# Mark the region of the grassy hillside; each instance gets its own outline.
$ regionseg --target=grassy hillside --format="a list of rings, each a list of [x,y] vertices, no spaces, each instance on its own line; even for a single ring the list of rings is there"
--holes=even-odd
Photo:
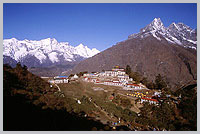
[[[135,102],[134,99],[130,99],[126,97],[122,96],[122,95],[126,93],[127,91],[122,90],[121,87],[112,86],[108,86],[99,84],[99,85],[82,81],[80,80],[81,81],[71,83],[69,84],[58,84],[62,91],[65,95],[65,97],[72,101],[68,101],[68,107],[70,107],[66,109],[72,109],[74,113],[75,112],[79,112],[81,111],[87,114],[97,120],[99,120],[103,123],[113,122],[117,122],[120,117],[124,123],[119,124],[122,125],[127,125],[127,123],[131,121],[131,122],[134,121],[136,115],[135,104],[134,106]],[[77,104],[77,100],[80,100],[81,104]],[[114,96],[112,100],[110,99],[113,95]],[[133,110],[130,110],[131,106]]]

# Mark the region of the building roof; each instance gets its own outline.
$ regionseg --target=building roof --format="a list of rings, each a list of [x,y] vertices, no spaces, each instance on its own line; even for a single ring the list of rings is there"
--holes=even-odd
[[[111,81],[103,81],[106,82],[113,82]]]
[[[113,83],[121,83],[119,82],[113,81]]]
[[[69,76],[56,76],[60,78],[65,78]]]
[[[112,70],[106,70],[104,71],[108,71],[112,72]]]
[[[135,84],[128,83],[127,85],[138,86],[139,86],[141,85]]]
[[[77,76],[76,74],[72,77],[77,78],[78,78],[78,74]]]
[[[159,101],[155,99],[151,99],[143,97],[141,99],[152,101],[158,102]]]
[[[146,97],[148,97],[152,98],[154,96],[150,95],[146,95]]]

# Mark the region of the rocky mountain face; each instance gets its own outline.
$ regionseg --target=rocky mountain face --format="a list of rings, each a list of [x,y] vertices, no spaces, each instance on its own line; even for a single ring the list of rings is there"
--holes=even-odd
[[[150,81],[154,80],[156,75],[160,74],[165,77],[170,86],[175,87],[176,85],[180,85],[185,84],[191,81],[196,80],[197,76],[197,54],[196,50],[197,46],[197,32],[189,27],[182,23],[177,24],[173,23],[166,29],[163,24],[159,18],[155,18],[150,24],[145,27],[141,29],[139,33],[130,35],[127,40],[120,42],[115,45],[96,55],[92,57],[80,62],[70,73],[77,73],[82,71],[86,71],[90,72],[95,71],[100,71],[110,69],[114,66],[118,65],[125,68],[129,64],[134,72],[138,72],[142,75],[147,77]]]
[[[76,47],[71,46],[68,42],[57,42],[57,40],[53,38],[53,39],[49,38],[38,41],[27,40],[23,40],[21,41],[14,38],[10,39],[7,39],[3,40],[3,47],[4,63],[8,63],[8,64],[12,63],[12,65],[17,62],[22,62],[20,63],[24,64],[29,67],[46,67],[54,65],[67,64],[73,62],[81,61],[82,60],[86,58],[91,57],[100,52],[96,49],[95,48],[91,49],[81,44]]]
[[[128,39],[137,38],[144,38],[151,35],[156,38],[156,39],[160,41],[162,40],[166,40],[171,44],[176,44],[180,45],[184,47],[196,49],[197,47],[197,29],[192,29],[188,26],[182,23],[178,23],[178,24],[173,23],[168,27],[164,27],[163,23],[161,22],[160,18],[155,18],[150,24],[145,27],[141,29],[139,33],[130,35],[128,38]]]

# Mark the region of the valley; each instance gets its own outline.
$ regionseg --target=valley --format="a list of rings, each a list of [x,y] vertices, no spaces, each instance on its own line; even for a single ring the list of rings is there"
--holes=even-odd
[[[93,120],[98,121],[110,127],[114,130],[118,127],[125,126],[131,130],[151,130],[156,129],[152,126],[147,126],[140,122],[140,117],[142,112],[141,109],[145,106],[158,108],[165,104],[171,107],[173,112],[176,109],[179,99],[165,87],[162,78],[157,77],[156,81],[161,81],[160,83],[156,82],[155,89],[149,89],[144,85],[133,80],[134,78],[130,78],[123,69],[116,65],[112,70],[105,70],[105,72],[101,72],[85,73],[82,72],[77,75],[71,75],[70,77],[64,76],[58,76],[50,78],[42,78],[58,88],[58,91],[54,93],[59,95],[60,97],[66,100],[65,108],[66,108],[68,112],[73,112],[84,117],[87,117]],[[160,127],[159,130],[167,130],[172,128],[164,128]],[[128,70],[129,66],[127,66],[126,71]],[[161,85],[158,87],[156,86]],[[131,74],[131,68],[130,71]]]
[[[61,94],[60,97],[64,98],[67,102],[65,106],[68,112],[73,112],[83,117],[86,117],[92,120],[99,121],[105,125],[107,125],[114,130],[119,127],[124,126],[128,128],[127,130],[137,131],[150,130],[173,130],[174,128],[170,126],[162,127],[156,125],[160,124],[158,122],[155,126],[145,119],[149,124],[145,124],[141,121],[143,116],[147,116],[143,113],[148,109],[153,111],[151,112],[159,112],[153,110],[152,107],[159,109],[163,107],[165,105],[171,109],[170,114],[167,114],[167,118],[183,118],[179,115],[169,115],[175,112],[181,100],[177,98],[175,94],[166,94],[163,89],[161,93],[159,90],[140,89],[134,90],[135,89],[129,90],[125,90],[123,87],[100,84],[91,82],[86,82],[82,76],[75,81],[71,81],[67,83],[54,84],[59,87],[60,91],[55,92]],[[158,100],[158,103],[154,104],[149,101],[144,102],[144,96],[149,97],[154,96],[155,100]],[[153,101],[154,99],[148,99]],[[171,124],[172,126],[177,124]],[[157,118],[153,117],[157,120]],[[164,124],[169,121],[165,122]]]
[[[60,88],[62,93],[64,94],[64,98],[68,98],[68,104],[66,105],[67,109],[71,109],[73,111],[78,114],[84,114],[81,116],[85,116],[97,121],[99,121],[98,120],[104,124],[109,126],[115,128],[118,126],[129,126],[132,130],[137,129],[130,125],[130,122],[133,122],[140,111],[139,108],[143,105],[138,102],[137,104],[135,101],[138,98],[134,97],[127,96],[127,94],[135,92],[133,91],[128,91],[124,90],[120,87],[110,86],[85,82],[83,80],[79,79],[79,80],[75,82],[71,82],[67,84],[57,84]],[[93,90],[95,89],[101,89],[99,90]],[[129,113],[129,115],[126,114]]]

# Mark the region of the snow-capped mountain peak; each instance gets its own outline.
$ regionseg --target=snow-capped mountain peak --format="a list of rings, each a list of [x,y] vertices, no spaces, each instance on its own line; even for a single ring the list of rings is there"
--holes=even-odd
[[[93,57],[93,55],[98,53],[101,51],[97,51],[99,50],[92,48],[94,49],[89,49],[86,45],[85,47],[82,43],[80,44],[76,47],[74,48],[76,49],[75,53],[79,55],[87,58],[91,57],[91,54]]]
[[[46,45],[55,44],[57,44],[58,43],[56,39],[54,38],[48,38],[46,39],[42,39],[41,42]]]
[[[22,62],[27,61],[25,62],[32,61],[29,59],[33,59],[36,60],[32,63],[37,64],[49,63],[48,64],[48,65],[61,62],[67,62],[76,61],[77,59],[81,59],[91,57],[100,52],[96,49],[95,48],[91,49],[81,44],[76,47],[71,46],[68,42],[58,42],[55,38],[51,38],[43,39],[38,41],[28,40],[27,39],[23,40],[17,40],[16,38],[13,38],[9,39],[4,39],[3,42],[3,55],[9,57],[18,62]]]
[[[82,43],[77,46],[78,47],[84,47],[84,45]]]
[[[175,23],[174,21],[173,23],[169,25],[168,29],[175,29],[179,30],[179,28]]]
[[[11,40],[16,41],[18,40],[15,38],[11,38]]]
[[[164,27],[162,22],[160,18],[156,18],[152,21],[151,25],[157,30],[159,30],[163,28]]]
[[[92,51],[94,53],[99,53],[100,51],[95,48],[93,48]]]
[[[139,33],[133,34],[131,34],[128,38],[128,39],[135,38],[144,38],[149,36],[153,36],[155,38],[160,41],[163,40],[165,40],[169,42],[169,43],[176,44],[191,48],[196,49],[197,45],[197,31],[194,29],[192,29],[188,26],[183,23],[177,23],[177,24],[174,22],[167,27],[164,27],[164,26],[160,18],[155,18],[152,22],[145,27],[141,29]]]
[[[156,31],[161,30],[165,31],[164,25],[163,24],[160,18],[155,18],[150,24],[145,27],[146,28],[141,29],[141,32],[145,32]]]

